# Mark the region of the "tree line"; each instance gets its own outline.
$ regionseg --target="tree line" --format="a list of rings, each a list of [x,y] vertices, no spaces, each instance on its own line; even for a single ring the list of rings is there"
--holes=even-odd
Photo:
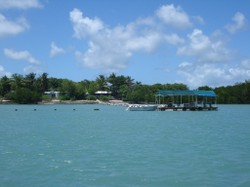
[[[31,73],[24,76],[19,74],[14,74],[10,77],[4,76],[0,78],[0,99],[10,100],[15,103],[27,104],[28,103],[37,103],[44,100],[48,100],[52,99],[51,96],[45,94],[45,91],[60,91],[60,100],[94,100],[98,99],[106,101],[110,99],[118,99],[133,103],[151,103],[155,102],[155,95],[158,90],[187,90],[189,89],[187,85],[181,83],[167,84],[157,84],[149,85],[136,81],[129,76],[117,75],[113,73],[108,76],[100,75],[94,80],[85,80],[78,82],[74,82],[73,80],[50,77],[49,78],[47,72],[40,75],[36,75],[35,73]],[[214,88],[207,86],[196,88],[200,90],[213,90],[218,95],[217,102],[227,104],[250,104],[250,81],[244,81],[246,82],[236,84],[231,86],[225,86]],[[98,96],[94,93],[99,90],[112,92],[110,96],[102,95],[103,96]]]

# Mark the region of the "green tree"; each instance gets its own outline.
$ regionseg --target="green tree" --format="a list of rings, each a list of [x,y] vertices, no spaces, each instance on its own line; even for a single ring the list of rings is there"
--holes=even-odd
[[[11,81],[7,76],[3,76],[0,81],[0,95],[4,97],[5,95],[11,91]]]
[[[81,81],[81,85],[84,87],[84,90],[87,95],[94,95],[95,93],[98,89],[99,85],[94,81],[90,81],[85,79],[84,81]]]
[[[70,80],[66,79],[65,78],[62,82],[61,86],[60,91],[62,95],[62,99],[65,100],[70,100],[68,99],[75,100],[76,98],[76,87],[74,82]]]
[[[47,73],[43,73],[40,77],[39,75],[38,81],[37,79],[39,89],[41,93],[42,91],[42,93],[45,92],[47,89],[48,91],[49,86],[49,82],[48,75]]]
[[[86,90],[84,86],[84,83],[82,82],[80,82],[76,84],[76,91],[75,95],[76,93],[75,97],[77,100],[81,100],[86,99]]]
[[[122,75],[121,76],[117,76],[113,73],[108,77],[108,81],[110,84],[110,91],[112,92],[112,96],[115,98],[119,99],[126,98],[126,95],[130,92],[131,92],[134,86],[134,79],[128,76],[126,77]]]
[[[129,102],[136,103],[140,103],[145,102],[145,95],[146,93],[144,88],[143,85],[140,84],[136,84],[133,90],[128,94],[127,98]]]
[[[51,90],[55,90],[53,91],[60,90],[63,80],[64,79],[60,79],[51,77],[52,78],[48,78],[48,89]]]
[[[27,88],[34,91],[36,88],[35,84],[36,86],[36,74],[34,73],[28,73],[30,74],[26,75],[24,80],[25,82],[25,88]]]
[[[107,83],[106,77],[104,75],[100,75],[96,78],[96,82],[98,86],[98,90],[105,90],[109,89]]]
[[[13,74],[11,77],[11,81],[12,79],[11,84],[11,90],[16,90],[20,88],[24,87],[24,77],[22,75],[18,74]]]
[[[33,91],[27,88],[18,88],[17,90],[8,94],[8,98],[12,100],[13,102],[23,104],[37,103],[37,102],[41,101],[42,97],[42,94],[39,93],[35,91]]]
[[[201,86],[197,88],[199,89],[197,90],[212,90],[214,89],[208,86]]]

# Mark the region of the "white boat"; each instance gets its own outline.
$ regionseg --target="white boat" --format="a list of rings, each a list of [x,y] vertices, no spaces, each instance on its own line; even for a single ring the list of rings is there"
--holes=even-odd
[[[155,111],[157,109],[157,105],[149,105],[135,104],[131,104],[133,105],[129,105],[126,110],[131,111]]]

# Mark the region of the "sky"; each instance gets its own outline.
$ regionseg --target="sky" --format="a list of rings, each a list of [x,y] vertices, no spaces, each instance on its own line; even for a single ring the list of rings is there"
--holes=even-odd
[[[250,80],[250,1],[245,0],[162,0],[66,0],[0,0],[0,77],[6,75],[10,77],[14,73],[25,75],[33,72],[40,76],[45,71],[49,77],[66,78],[77,82],[84,80],[94,80],[100,75],[108,76],[113,73],[130,77],[144,84],[154,84],[181,83],[185,84],[190,88],[195,88],[206,85],[212,87],[232,85]]]

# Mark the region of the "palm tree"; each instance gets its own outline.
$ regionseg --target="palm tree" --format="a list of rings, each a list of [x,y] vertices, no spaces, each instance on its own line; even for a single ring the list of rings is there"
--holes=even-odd
[[[96,78],[96,82],[98,85],[98,89],[101,90],[107,90],[108,89],[107,80],[104,75],[100,75]]]
[[[31,90],[34,90],[35,89],[36,75],[35,73],[31,73],[25,76],[25,87]]]
[[[47,90],[48,90],[49,80],[48,78],[48,74],[47,73],[43,73],[38,79],[39,84],[41,92],[42,91],[43,92]]]
[[[129,76],[127,76],[126,79],[126,81],[129,91],[131,91],[134,85],[134,79],[133,79]]]
[[[5,75],[6,76],[3,76],[0,80],[0,95],[4,96],[11,91],[11,83],[9,78]]]
[[[24,83],[23,76],[19,74],[16,73],[12,75],[11,80],[12,78],[11,84],[12,90],[16,90],[20,88],[24,87]]]

